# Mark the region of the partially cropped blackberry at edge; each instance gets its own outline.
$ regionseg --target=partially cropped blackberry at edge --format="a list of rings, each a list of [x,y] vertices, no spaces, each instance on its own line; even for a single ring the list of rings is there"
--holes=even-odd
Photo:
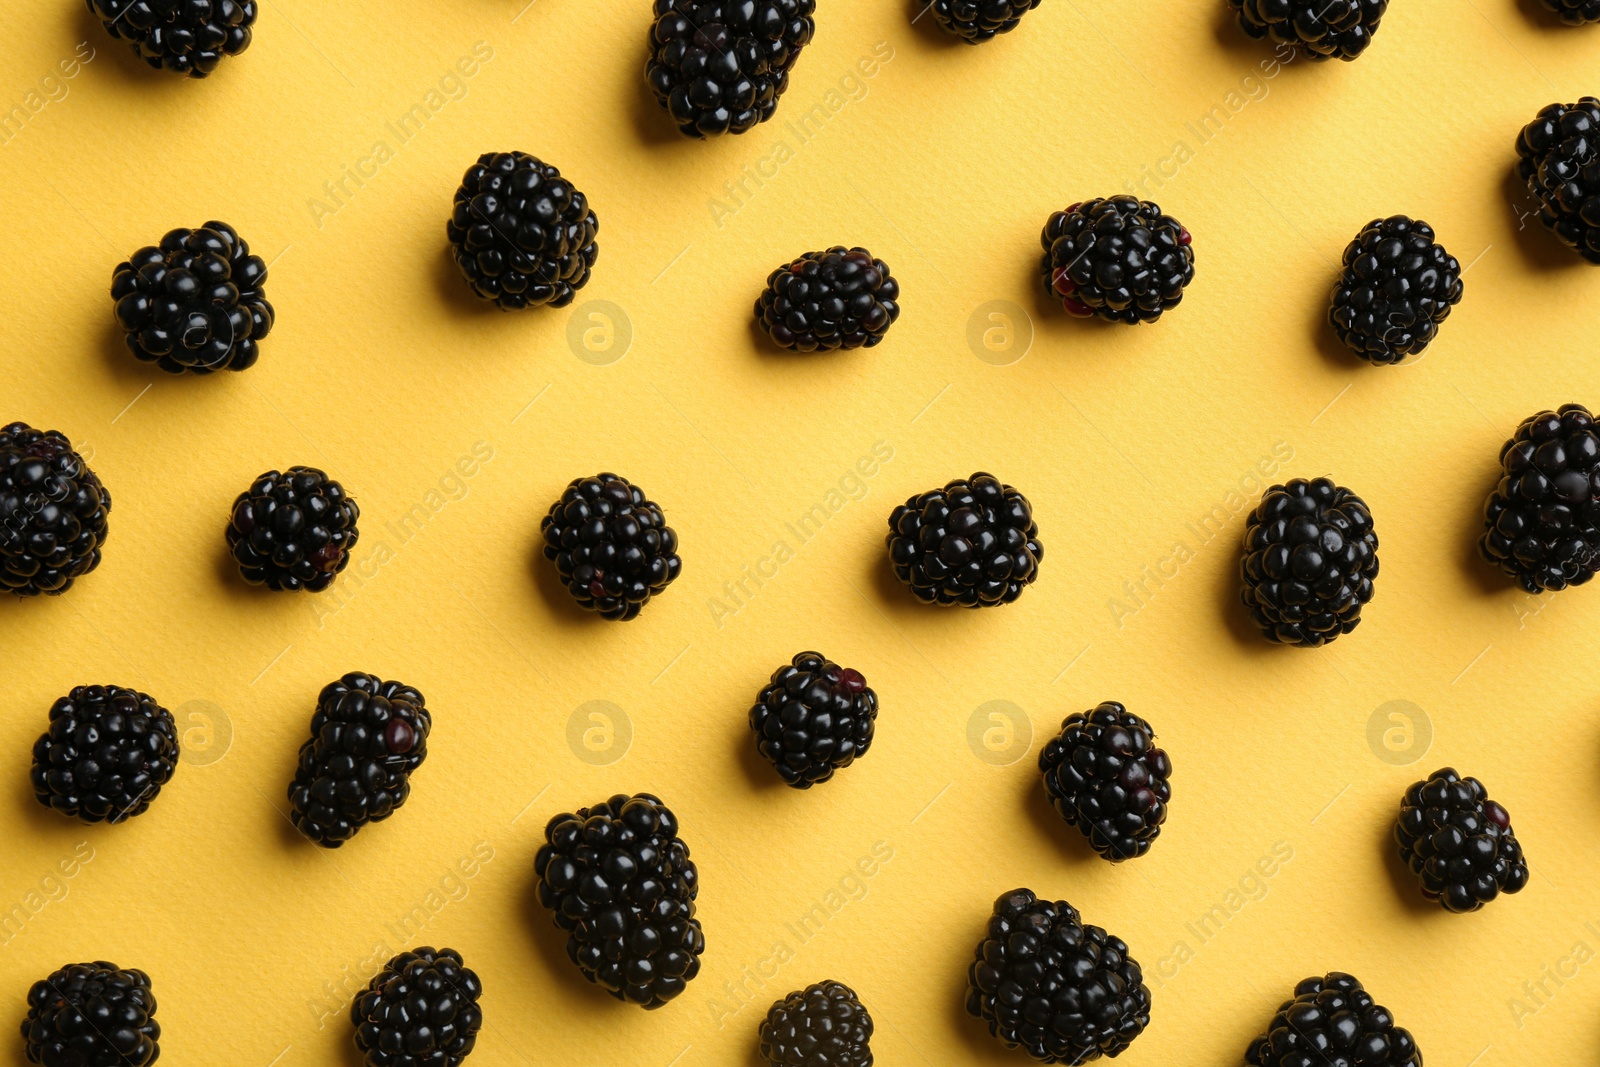
[[[806,651],[793,656],[792,662],[776,669],[749,712],[749,721],[759,753],[773,766],[782,780],[792,787],[804,789],[825,781],[868,751],[873,740],[879,700],[860,672],[841,667],[816,652]]]
[[[891,512],[886,541],[895,575],[923,603],[974,608],[996,606],[1014,601],[1037,576],[1044,551],[1030,505],[1024,494],[989,474],[980,472],[908,499]]]
[[[1194,279],[1195,259],[1190,231],[1156,204],[1125,195],[1092,199],[1051,214],[1040,236],[1043,249],[1041,272],[1044,289],[1071,315],[1129,324],[1154,322],[1181,302],[1185,288]]]
[[[295,466],[283,471],[267,471],[236,498],[225,533],[226,542],[245,582],[274,590],[319,592],[327,588],[350,561],[350,554],[359,539],[359,508],[340,483],[315,468]]]
[[[367,989],[354,998],[350,1013],[355,1029],[354,1041],[366,1067],[459,1067],[472,1051],[484,1017],[478,1002],[484,991],[480,980],[455,950],[421,947],[395,955],[370,981]]]
[[[1484,531],[1478,542],[1481,555],[1519,583],[1529,593],[1558,590],[1588,582],[1600,566],[1600,429],[1586,406],[1568,403],[1555,412],[1545,410],[1525,419],[1501,449],[1502,478],[1484,503]]]
[[[1600,98],[1587,95],[1574,104],[1550,104],[1520,132],[1517,141],[1518,173],[1532,196],[1541,204],[1540,222],[1589,263],[1600,265]]]
[[[1045,791],[1058,815],[1082,832],[1097,853],[1113,863],[1145,855],[1159,834],[1170,802],[1172,765],[1167,753],[1155,745],[1155,733],[1148,722],[1114,701],[1106,701],[1086,713],[1074,712],[1063,721],[1061,732],[1041,749],[1039,763]]]
[[[875,1025],[855,991],[845,984],[832,980],[817,983],[793,992],[773,1004],[759,1028],[759,1050],[763,1061],[771,1067],[872,1067],[874,1059],[869,1045]]]
[[[257,0],[86,0],[89,11],[98,18],[109,35],[126,42],[148,66],[195,78],[204,78],[215,71],[223,58],[244,52],[252,41],[252,27],[258,15]]]
[[[1265,39],[1293,46],[1297,53],[1313,61],[1323,61],[1335,58],[1349,62],[1360,56],[1370,44],[1388,7],[1388,0],[1229,0],[1244,32],[1254,39]]]
[[[1341,343],[1365,361],[1375,364],[1393,364],[1422,352],[1435,337],[1440,326],[1464,292],[1461,265],[1435,239],[1434,231],[1425,222],[1398,215],[1369,222],[1345,250],[1343,257],[1343,269],[1331,292],[1329,320]]]
[[[174,717],[147,694],[117,686],[78,686],[51,706],[48,727],[34,745],[31,780],[38,803],[84,822],[118,824],[145,812],[174,774],[179,756],[179,739]]]
[[[1600,22],[1600,0],[1542,0],[1543,6],[1553,13],[1564,24],[1571,26],[1580,26]]]
[[[613,621],[632,620],[682,572],[677,535],[667,524],[661,507],[646,497],[643,490],[614,473],[574,479],[542,520],[543,553],[555,564],[560,580],[580,607]]]
[[[646,79],[653,94],[684,136],[699,138],[744,133],[773,117],[780,98],[788,89],[790,72],[814,33],[815,0],[655,0]]]
[[[811,252],[772,271],[754,309],[757,324],[779,348],[805,352],[877,346],[899,315],[899,287],[886,263],[863,248],[835,246],[823,251]]]
[[[1335,972],[1305,979],[1295,987],[1294,996],[1282,1003],[1265,1032],[1250,1042],[1245,1058],[1250,1067],[1423,1067],[1423,1058],[1409,1030],[1396,1026],[1393,1015],[1375,1001],[1358,980],[1347,973]]]
[[[930,10],[939,28],[970,45],[980,44],[1015,29],[1025,14],[1039,6],[1041,0],[932,0],[925,10]]]
[[[0,590],[21,597],[62,594],[101,563],[101,550],[108,537],[108,517],[112,502],[110,494],[64,434],[57,431],[40,431],[17,421],[0,429]]]
[[[157,1006],[150,977],[143,970],[119,968],[112,962],[100,961],[67,965],[33,985],[27,995],[28,1011],[20,1029],[28,1062],[51,1067],[148,1067],[159,1059],[161,1028],[155,1017]]]
[[[1476,778],[1464,778],[1448,766],[1410,787],[1403,798],[1394,834],[1400,857],[1420,880],[1423,897],[1459,914],[1478,910],[1501,894],[1514,894],[1527,886],[1529,869],[1505,807],[1488,797],[1485,787]]]

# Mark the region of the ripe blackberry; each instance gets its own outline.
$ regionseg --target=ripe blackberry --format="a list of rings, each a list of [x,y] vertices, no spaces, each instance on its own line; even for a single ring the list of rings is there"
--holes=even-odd
[[[1268,640],[1304,647],[1318,647],[1352,631],[1359,624],[1362,606],[1371,600],[1379,565],[1376,553],[1379,545],[1370,511],[1360,497],[1326,478],[1296,479],[1270,488],[1249,517],[1243,543],[1241,600]]]
[[[226,541],[244,579],[252,585],[265,585],[272,590],[320,592],[349,564],[350,553],[359,539],[359,508],[339,483],[317,468],[295,466],[283,471],[267,471],[236,498],[226,531]]]
[[[1350,61],[1361,55],[1370,44],[1388,7],[1388,0],[1229,0],[1245,33],[1256,40],[1266,38],[1293,46],[1297,54],[1314,61],[1322,61],[1333,58]]]
[[[678,820],[658,798],[648,794],[617,795],[595,806],[555,816],[546,826],[545,841],[535,858],[539,903],[551,912],[555,926],[567,932],[567,953],[586,979],[607,989],[615,998],[654,1009],[679,995],[699,972],[705,941],[699,921],[695,917],[698,875],[687,845],[678,836]]]
[[[1600,265],[1600,98],[1588,96],[1571,105],[1551,104],[1521,131],[1517,140],[1518,172],[1532,196],[1541,204],[1540,221],[1562,241],[1590,263]]]
[[[587,284],[597,256],[598,220],[584,195],[553,166],[521,151],[506,153],[485,153],[468,169],[456,194],[447,233],[456,261],[473,292],[504,310],[543,306],[558,308],[570,305],[577,291]]]
[[[152,362],[168,373],[208,374],[221,369],[241,371],[255,364],[259,355],[257,342],[270,332],[275,314],[263,291],[268,269],[264,261],[225,223],[212,220],[197,230],[175,229],[165,235],[158,246],[141,248],[115,269],[111,290],[118,325],[124,330],[127,347],[141,361]]]
[[[1022,493],[989,474],[980,472],[908,499],[890,514],[887,543],[894,572],[920,602],[949,606],[990,607],[1012,602],[1036,579],[1043,552],[1029,502]]]
[[[676,531],[667,526],[661,506],[647,499],[643,491],[616,474],[602,473],[592,477],[574,479],[541,521],[545,557],[555,562],[561,584],[567,588],[579,606],[616,622],[634,619],[653,596],[658,595],[682,573]]]
[[[1295,987],[1293,998],[1283,1002],[1265,1033],[1253,1040],[1246,1053],[1246,1062],[1253,1067],[1422,1067],[1423,1059],[1410,1032],[1395,1025],[1392,1013],[1376,1003],[1355,977],[1336,971],[1323,977],[1306,978]]]
[[[426,760],[431,718],[422,694],[414,688],[354,671],[323,688],[311,722],[310,737],[300,748],[296,772],[288,790],[292,822],[305,837],[326,848],[338,848],[369,823],[386,819],[404,805],[410,794],[410,775]]]
[[[159,1060],[161,1027],[154,1018],[157,1008],[149,976],[140,970],[119,968],[108,961],[67,965],[31,987],[28,997],[28,1014],[21,1027],[28,1062],[53,1067],[147,1067]]]
[[[754,305],[757,325],[779,346],[788,350],[807,352],[877,346],[899,314],[899,285],[891,276],[889,266],[864,249],[835,246],[824,251],[807,253],[795,261],[777,268],[768,276],[767,286]]]
[[[49,713],[49,727],[34,744],[31,777],[35,797],[42,805],[91,824],[102,822],[117,824],[144,813],[173,775],[180,752],[174,717],[148,695],[119,686],[79,686],[53,704]]]
[[[1341,343],[1370,364],[1394,364],[1425,349],[1464,292],[1460,263],[1435,241],[1434,231],[1426,223],[1400,215],[1370,221],[1344,251],[1342,274],[1332,289],[1329,319]]]
[[[699,138],[744,133],[771,118],[789,83],[789,73],[814,33],[815,0],[654,0],[654,16],[646,78],[654,95],[685,136]]]
[[[1500,451],[1503,476],[1485,501],[1485,531],[1479,538],[1480,555],[1516,580],[1529,593],[1558,590],[1588,582],[1600,566],[1600,433],[1590,412],[1580,404],[1564,404],[1556,413],[1546,410],[1525,419]]]
[[[1154,322],[1181,302],[1185,287],[1193,280],[1195,259],[1191,235],[1176,219],[1163,213],[1157,204],[1120,194],[1108,199],[1092,199],[1051,214],[1042,232],[1042,278],[1046,291],[1059,300],[1068,314],[1127,324]]]
[[[1530,873],[1504,806],[1488,798],[1485,787],[1475,778],[1461,778],[1454,769],[1446,767],[1410,787],[1403,798],[1394,834],[1401,858],[1421,880],[1423,897],[1441,904],[1446,910],[1459,913],[1477,911],[1501,893],[1516,893],[1526,886]]]
[[[241,54],[251,44],[252,26],[258,15],[256,0],[86,0],[89,11],[100,20],[111,37],[126,41],[133,51],[151,67],[202,79],[216,70],[223,57]]]
[[[1542,0],[1544,6],[1556,15],[1562,23],[1571,26],[1579,26],[1600,21],[1600,0]]]
[[[1059,816],[1082,832],[1097,853],[1114,863],[1144,855],[1154,842],[1167,815],[1172,767],[1166,752],[1154,745],[1155,734],[1149,723],[1114,701],[1107,701],[1086,713],[1072,713],[1063,722],[1061,732],[1041,750],[1039,763],[1045,790]]]
[[[423,947],[394,956],[351,1004],[351,1018],[355,1028],[355,1043],[367,1067],[459,1067],[472,1051],[484,1017],[478,1002],[483,990],[478,976],[465,966],[461,955],[454,950]]]
[[[759,1030],[761,1057],[771,1067],[871,1067],[874,1061],[869,1045],[873,1030],[872,1018],[851,988],[837,981],[825,981],[794,992],[773,1004]]]
[[[1039,6],[1040,0],[933,0],[929,6],[939,27],[945,32],[959,37],[967,44],[974,45],[985,42],[1000,34],[1009,32],[1017,26],[1023,15]]]
[[[759,753],[771,763],[785,783],[801,790],[832,778],[836,770],[847,766],[870,749],[878,710],[878,698],[859,672],[841,667],[814,651],[795,654],[791,663],[777,669],[751,709],[749,719]]]
[[[111,496],[64,435],[56,431],[38,431],[18,421],[0,429],[0,589],[22,597],[65,594],[76,580],[94,570],[101,563],[101,550],[107,538]]]
[[[1083,924],[1076,909],[1064,901],[1040,900],[1028,889],[1017,889],[1000,896],[969,971],[968,1013],[987,1022],[990,1032],[1010,1048],[1020,1047],[1040,1063],[1082,1065],[1103,1055],[1114,1057],[1125,1051],[1150,1022],[1151,994],[1143,982],[1140,965],[1128,955],[1127,944],[1096,926]]]

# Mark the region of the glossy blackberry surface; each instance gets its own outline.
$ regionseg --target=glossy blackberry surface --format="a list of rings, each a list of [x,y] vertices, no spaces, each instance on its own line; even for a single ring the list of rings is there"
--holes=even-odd
[[[1031,506],[1021,492],[980,471],[909,499],[891,512],[886,542],[894,572],[920,602],[948,606],[991,607],[1012,602],[1036,579],[1043,552]]]
[[[1600,433],[1589,410],[1580,404],[1568,404],[1553,412],[1546,410],[1526,418],[1500,450],[1502,476],[1484,504],[1484,530],[1478,541],[1480,554],[1531,593],[1559,590],[1588,582],[1600,566]]]
[[[816,652],[806,651],[793,656],[792,662],[777,669],[749,712],[749,721],[759,751],[789,786],[804,789],[825,781],[868,751],[873,739],[879,700],[860,672],[837,665]]]
[[[245,582],[274,590],[321,592],[349,565],[350,553],[359,539],[359,508],[341,484],[316,468],[295,466],[283,471],[267,471],[235,499],[225,534],[227,544]]]
[[[1172,763],[1166,752],[1155,745],[1155,733],[1148,722],[1114,701],[1104,702],[1087,712],[1072,713],[1064,720],[1060,733],[1042,748],[1039,761],[1045,791],[1058,815],[1082,832],[1098,855],[1115,863],[1148,853],[1166,819],[1171,790]]]
[[[0,428],[0,590],[22,597],[63,594],[100,564],[102,548],[107,539],[111,495],[64,435],[56,431],[39,431],[19,421]]]
[[[1052,214],[1043,229],[1041,276],[1046,292],[1071,315],[1127,324],[1152,323],[1179,304],[1195,273],[1195,256],[1189,231],[1155,203],[1124,195],[1103,199],[1091,199]]]
[[[1248,518],[1241,567],[1242,601],[1267,640],[1292,645],[1316,648],[1354,630],[1361,620],[1362,608],[1371,600],[1378,571],[1378,541],[1370,511],[1361,497],[1325,478],[1297,479],[1270,488]]]
[[[574,479],[541,521],[544,556],[555,564],[560,581],[580,607],[617,622],[636,618],[643,607],[681,574],[682,566],[677,535],[667,524],[661,507],[647,498],[643,490],[614,473]]]

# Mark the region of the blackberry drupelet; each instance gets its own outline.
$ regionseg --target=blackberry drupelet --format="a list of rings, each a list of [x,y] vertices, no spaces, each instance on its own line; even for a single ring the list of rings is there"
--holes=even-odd
[[[465,966],[461,955],[454,950],[423,947],[403,952],[391,959],[351,1004],[351,1018],[355,1028],[355,1043],[367,1067],[459,1067],[472,1051],[484,1017],[478,1001],[484,991],[477,975]]]
[[[1424,897],[1455,913],[1475,912],[1502,893],[1518,893],[1528,882],[1529,870],[1504,806],[1488,798],[1486,788],[1476,778],[1463,778],[1452,768],[1442,768],[1427,779],[1411,785],[1403,798],[1394,834],[1401,859],[1420,880]]]
[[[1355,977],[1336,971],[1323,977],[1306,978],[1295,987],[1294,997],[1283,1002],[1265,1033],[1253,1040],[1245,1054],[1249,1067],[1422,1067],[1423,1059],[1410,1032],[1395,1025],[1392,1013],[1376,1003]]]
[[[150,67],[202,79],[216,70],[223,57],[241,54],[249,46],[258,12],[256,0],[86,0],[89,11],[100,20],[111,37],[126,41],[132,50]]]
[[[655,0],[646,79],[653,94],[685,136],[702,139],[727,133],[741,134],[770,119],[789,84],[789,73],[814,33],[815,0]]]
[[[1542,206],[1538,217],[1545,226],[1589,263],[1600,265],[1600,99],[1589,95],[1572,104],[1550,104],[1521,132],[1517,138],[1518,173],[1531,194]]]
[[[1185,288],[1194,278],[1195,259],[1190,232],[1154,203],[1123,194],[1106,199],[1092,199],[1051,214],[1042,232],[1042,278],[1045,289],[1072,315],[1128,324],[1154,322],[1181,302]]]
[[[648,794],[617,795],[595,806],[555,816],[546,826],[546,841],[535,857],[539,903],[551,912],[555,926],[567,932],[567,954],[586,979],[605,988],[615,998],[654,1010],[679,995],[699,972],[705,941],[699,921],[695,917],[698,875],[687,846],[678,836],[678,820],[658,798]]]
[[[38,431],[18,421],[0,429],[0,589],[22,597],[65,594],[76,580],[94,570],[101,563],[101,550],[107,539],[111,496],[64,435],[56,431]]]
[[[270,333],[275,314],[263,291],[268,268],[228,224],[212,220],[199,229],[174,229],[165,235],[158,246],[141,248],[115,269],[111,290],[117,322],[133,355],[170,373],[208,374],[221,369],[242,371],[258,361],[258,341]]]
[[[1096,926],[1083,924],[1076,909],[1064,901],[1040,900],[1029,890],[1017,889],[1000,896],[969,971],[968,1013],[987,1022],[990,1032],[1010,1048],[1020,1047],[1040,1063],[1080,1065],[1103,1056],[1114,1057],[1125,1051],[1150,1022],[1151,995],[1143,982],[1140,965],[1129,956],[1127,944]]]
[[[899,284],[892,278],[888,265],[863,248],[835,246],[824,251],[809,253],[774,270],[768,278],[766,288],[754,304],[757,325],[776,345],[789,350],[805,352],[872,347],[880,343],[899,314]]]
[[[103,961],[68,965],[31,987],[28,997],[28,1012],[21,1029],[28,1061],[48,1067],[147,1067],[159,1060],[161,1027],[154,1018],[157,1008],[149,976],[140,970],[118,968],[114,963]]]
[[[958,37],[968,44],[976,45],[990,40],[999,34],[1010,32],[1018,25],[1023,15],[1039,6],[1041,0],[933,0],[929,7],[937,24],[944,32]]]
[[[270,470],[257,478],[250,488],[236,498],[225,534],[227,543],[245,581],[279,591],[319,592],[327,588],[350,561],[350,553],[359,539],[359,508],[341,485],[316,468],[294,466],[282,472]]]
[[[1314,480],[1296,479],[1271,487],[1249,517],[1243,543],[1241,600],[1268,640],[1304,647],[1318,647],[1354,630],[1361,620],[1361,607],[1371,600],[1379,566],[1377,552],[1379,545],[1370,511],[1359,496],[1323,477]]]
[[[982,471],[908,499],[891,513],[886,541],[895,574],[922,603],[969,607],[990,607],[1013,602],[1036,579],[1044,551],[1028,500],[1017,490]]]
[[[555,563],[561,584],[567,588],[579,606],[616,622],[634,619],[653,596],[659,595],[681,572],[677,533],[667,524],[661,507],[647,498],[642,490],[616,474],[602,473],[592,477],[574,479],[541,522],[545,556]]]
[[[1256,40],[1266,38],[1291,45],[1298,54],[1315,62],[1335,58],[1349,62],[1360,56],[1370,44],[1388,7],[1388,0],[1229,0],[1245,33]]]
[[[1155,734],[1149,723],[1114,701],[1107,701],[1086,713],[1073,713],[1064,720],[1060,734],[1041,750],[1039,763],[1046,792],[1059,816],[1082,832],[1097,853],[1115,863],[1146,854],[1167,816],[1172,765],[1167,753],[1154,745]]]
[[[771,1067],[872,1067],[874,1061],[869,1045],[873,1030],[872,1018],[849,985],[834,981],[825,981],[794,992],[773,1004],[759,1030],[761,1057]]]
[[[410,794],[410,775],[426,760],[431,718],[422,694],[414,688],[354,671],[323,688],[311,722],[311,736],[300,749],[295,775],[288,789],[292,823],[306,838],[326,848],[338,848],[369,823],[386,819],[404,805]]]
[[[1460,263],[1435,241],[1434,231],[1425,222],[1398,215],[1369,222],[1344,251],[1343,271],[1332,289],[1329,320],[1342,344],[1368,363],[1393,364],[1425,350],[1464,292]]]
[[[1590,412],[1582,405],[1568,403],[1555,412],[1543,411],[1524,420],[1501,450],[1502,477],[1485,502],[1484,532],[1479,539],[1480,553],[1531,593],[1559,590],[1588,582],[1600,566],[1600,433]]]
[[[180,754],[175,718],[148,695],[120,686],[79,686],[53,704],[49,713],[49,726],[34,745],[31,778],[35,796],[42,805],[91,824],[102,822],[117,824],[144,813],[173,775]]]
[[[772,764],[784,782],[801,790],[831,779],[836,770],[847,766],[868,751],[873,739],[878,707],[877,696],[858,671],[841,667],[814,651],[795,654],[791,663],[777,668],[751,708],[749,719],[759,753]]]
[[[1571,26],[1579,26],[1600,21],[1600,0],[1542,0],[1543,5],[1557,16],[1562,23]]]
[[[504,310],[541,306],[566,307],[587,283],[597,256],[598,219],[585,197],[557,168],[521,151],[483,154],[467,171],[456,193],[446,232],[457,263],[473,292]]]

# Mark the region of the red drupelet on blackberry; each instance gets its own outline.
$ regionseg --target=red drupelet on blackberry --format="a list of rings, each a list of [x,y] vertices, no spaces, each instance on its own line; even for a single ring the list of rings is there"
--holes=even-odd
[[[645,79],[660,105],[668,111],[682,135],[701,139],[728,133],[741,134],[770,119],[789,84],[789,74],[814,32],[815,0],[654,0],[654,16]]]
[[[31,778],[36,799],[43,805],[86,822],[118,824],[145,812],[174,774],[180,752],[175,718],[147,694],[116,686],[79,686],[53,703],[49,713],[49,726],[34,745]]]
[[[161,1025],[154,1018],[158,1006],[147,973],[133,969],[123,969],[108,961],[68,965],[30,987],[27,1015],[21,1027],[27,1061],[47,1067],[148,1067],[160,1058]]]
[[[801,652],[775,671],[750,710],[749,719],[759,753],[772,764],[784,782],[800,790],[831,779],[835,773],[866,753],[872,743],[878,708],[877,696],[859,672],[839,666],[816,652]]]
[[[1398,215],[1369,222],[1344,251],[1342,273],[1332,289],[1328,319],[1342,344],[1365,361],[1375,364],[1393,364],[1425,350],[1464,293],[1460,263],[1435,241],[1434,230],[1423,222]]]
[[[94,570],[101,563],[101,549],[107,538],[111,496],[64,435],[56,431],[38,431],[18,421],[0,429],[0,590],[21,597],[65,594],[77,579]]]
[[[980,44],[1015,29],[1025,14],[1039,6],[1041,0],[932,0],[924,10],[930,10],[939,28],[970,45]]]
[[[1360,56],[1370,44],[1388,7],[1388,0],[1229,0],[1245,33],[1255,39],[1266,39],[1291,45],[1299,55],[1318,62],[1334,58],[1350,61]]]
[[[1249,517],[1244,536],[1241,599],[1265,637],[1274,642],[1316,648],[1354,630],[1360,622],[1362,607],[1371,600],[1379,565],[1376,552],[1379,546],[1370,510],[1359,496],[1325,478],[1297,479],[1270,488]]]
[[[1185,287],[1194,279],[1195,259],[1190,232],[1154,203],[1121,194],[1107,199],[1091,199],[1050,215],[1041,235],[1043,250],[1041,273],[1044,289],[1072,315],[1128,324],[1154,322],[1181,302]]]
[[[1017,490],[980,471],[965,479],[952,480],[943,487],[914,496],[892,511],[886,540],[894,573],[923,603],[969,607],[990,607],[1013,602],[1037,576],[1043,550],[1028,500]]]
[[[1520,132],[1517,140],[1518,174],[1541,207],[1540,220],[1561,241],[1590,263],[1600,265],[1600,98],[1588,96],[1573,104],[1550,104]]]
[[[258,15],[256,0],[86,0],[89,11],[98,18],[111,37],[125,41],[148,66],[195,78],[203,78],[215,71],[223,57],[241,54],[252,41],[252,26]]]
[[[759,1030],[760,1055],[768,1067],[872,1067],[874,1059],[869,1046],[874,1027],[870,1015],[850,987],[836,981],[824,981],[792,993],[772,1005]]]
[[[1118,862],[1144,855],[1159,834],[1171,796],[1172,764],[1165,751],[1155,746],[1152,726],[1116,701],[1106,701],[1086,713],[1073,713],[1064,720],[1060,734],[1041,750],[1039,763],[1046,792],[1059,816],[1082,832],[1096,852],[1109,861]]]
[[[1423,1059],[1410,1032],[1395,1025],[1391,1012],[1376,1003],[1356,978],[1338,971],[1322,977],[1307,978],[1296,985],[1293,998],[1283,1002],[1266,1031],[1249,1045],[1245,1058],[1250,1067],[1422,1067]]]
[[[1406,790],[1394,834],[1401,859],[1420,880],[1423,896],[1452,912],[1475,912],[1501,894],[1518,893],[1529,881],[1529,869],[1505,808],[1489,798],[1483,784],[1474,778],[1463,778],[1452,768],[1443,768]]]
[[[899,287],[886,263],[864,249],[835,246],[824,251],[808,253],[798,259],[775,269],[768,277],[767,286],[755,303],[755,319],[760,329],[780,348],[805,352],[877,346],[899,315]]]
[[[1543,411],[1525,419],[1501,450],[1502,477],[1484,504],[1484,531],[1478,542],[1481,555],[1517,581],[1529,593],[1558,590],[1588,582],[1600,566],[1600,431],[1587,407],[1568,403],[1555,412]]]
[[[666,524],[663,511],[638,488],[614,473],[602,473],[592,477],[574,479],[541,522],[544,556],[555,563],[560,580],[580,606],[614,622],[633,619],[682,572],[676,532]]]
[[[484,1018],[478,1002],[484,989],[476,973],[465,967],[461,954],[453,950],[422,947],[398,954],[388,962],[351,1004],[351,1018],[355,1028],[354,1041],[366,1067],[459,1067],[471,1053]]]
[[[317,468],[294,466],[282,472],[270,470],[257,478],[250,488],[236,498],[225,533],[227,543],[245,581],[279,591],[321,592],[348,566],[351,551],[359,539],[359,508],[339,483]]]

